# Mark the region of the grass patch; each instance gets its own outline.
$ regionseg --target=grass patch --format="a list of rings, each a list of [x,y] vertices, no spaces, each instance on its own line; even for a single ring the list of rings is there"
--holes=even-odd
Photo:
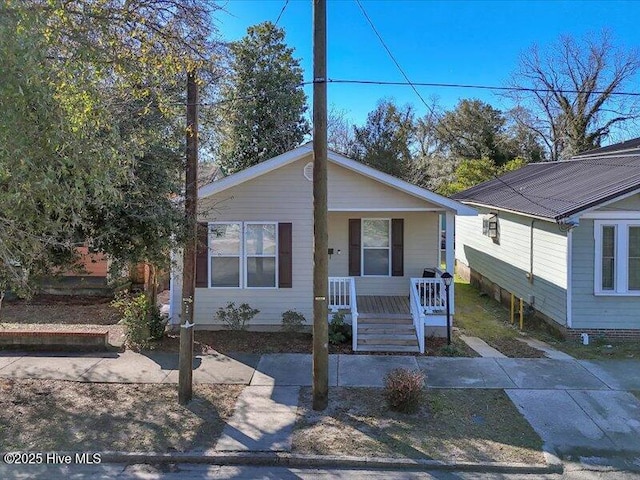
[[[597,338],[591,337],[589,345],[583,345],[579,339],[569,339],[561,341],[540,334],[536,334],[540,339],[549,343],[552,347],[562,351],[578,359],[592,360],[613,359],[640,359],[640,343],[636,340],[612,340],[604,338]]]
[[[449,390],[428,390],[426,404],[415,414],[403,414],[390,411],[386,406],[382,388],[332,388],[328,409],[319,413],[311,409],[311,388],[302,388],[297,422],[293,438],[293,452],[311,454],[425,458],[448,461],[544,463],[541,440],[502,390],[463,389]]]
[[[0,380],[0,443],[6,451],[106,451],[111,450],[168,452],[212,449],[223,430],[225,420],[232,415],[236,400],[243,387],[232,385],[195,385],[193,401],[187,406],[180,406],[177,401],[177,389],[176,385],[124,384],[93,384],[46,380],[6,380]]]
[[[477,289],[456,276],[455,295],[455,304],[456,308],[455,319],[456,326],[466,335],[479,337],[490,345],[509,357],[516,358],[539,358],[544,357],[544,353],[518,340],[520,334],[517,328],[510,324],[509,310],[486,294],[481,294]]]

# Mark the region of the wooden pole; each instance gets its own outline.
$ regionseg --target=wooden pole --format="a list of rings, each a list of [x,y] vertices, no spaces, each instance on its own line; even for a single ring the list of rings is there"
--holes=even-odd
[[[313,343],[313,410],[324,410],[328,404],[328,246],[327,219],[327,118],[326,23],[326,0],[314,0],[313,5],[313,140],[314,159],[313,182],[314,216],[314,261],[313,282],[314,306]]]
[[[197,231],[197,172],[198,154],[197,150],[198,120],[197,105],[198,97],[195,71],[189,71],[187,78],[187,123],[186,146],[185,198],[186,236],[183,257],[182,317],[181,321],[180,336],[178,398],[180,404],[187,404],[192,397],[193,378],[192,374],[193,358],[193,315],[195,284],[195,270]]]

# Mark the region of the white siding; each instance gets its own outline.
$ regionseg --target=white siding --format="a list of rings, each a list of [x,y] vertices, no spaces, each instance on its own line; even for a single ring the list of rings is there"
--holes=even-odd
[[[328,209],[352,209],[357,206],[370,210],[376,208],[384,209],[393,208],[432,208],[436,209],[440,208],[423,200],[408,194],[335,164],[329,162],[328,171]]]
[[[456,259],[503,288],[528,302],[531,295],[534,297],[534,308],[563,325],[566,323],[566,301],[567,256],[566,233],[561,231],[557,224],[499,211],[499,243],[482,234],[482,215],[490,212],[486,209],[479,209],[479,217],[456,217]],[[530,270],[531,235],[532,221],[533,225],[533,283],[529,282],[527,275]]]
[[[352,218],[404,218],[404,277],[356,277],[356,290],[358,295],[409,295],[409,277],[421,277],[425,267],[438,267],[439,245],[439,220],[438,213],[430,212],[330,212],[328,221],[329,241],[329,248],[334,248],[334,253],[329,261],[329,276],[348,276],[349,245],[348,240],[348,221]],[[339,248],[341,255],[336,254]]]
[[[581,219],[579,225],[572,232],[573,242],[572,290],[573,328],[616,329],[635,329],[640,328],[640,297],[608,296],[594,296],[594,273],[595,259],[594,224],[593,220]],[[627,199],[610,206],[610,210],[621,209],[622,205],[630,206],[634,200]]]
[[[312,184],[303,175],[303,167],[311,158],[307,158],[275,170],[201,201],[199,221],[262,221],[291,222],[293,238],[293,288],[271,289],[214,289],[200,288],[196,289],[195,323],[199,326],[216,324],[215,314],[219,307],[223,307],[233,300],[237,305],[245,302],[261,311],[251,322],[251,326],[266,325],[279,325],[283,311],[294,309],[303,314],[308,323],[312,323],[312,252],[313,236],[312,213]]]

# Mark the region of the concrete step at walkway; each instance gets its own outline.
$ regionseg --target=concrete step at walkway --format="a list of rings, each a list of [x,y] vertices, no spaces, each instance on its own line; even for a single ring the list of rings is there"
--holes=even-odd
[[[481,339],[477,337],[468,336],[464,335],[460,335],[460,339],[464,341],[468,346],[476,352],[482,357],[493,358],[508,358],[496,349],[492,347],[485,342]]]
[[[293,427],[295,423],[300,387],[286,386],[248,386],[243,390],[236,403],[234,414],[227,423],[219,440],[216,445],[215,450],[220,451],[240,451],[287,452],[291,451]]]

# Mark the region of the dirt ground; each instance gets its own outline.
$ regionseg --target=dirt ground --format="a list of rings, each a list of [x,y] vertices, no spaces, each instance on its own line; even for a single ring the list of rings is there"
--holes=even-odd
[[[177,403],[177,387],[173,385],[107,384],[93,384],[46,380],[16,380],[0,379],[0,444],[5,451],[98,451],[181,452],[213,448],[223,429],[225,420],[231,416],[237,398],[243,387],[232,385],[195,385],[193,402],[186,408]]]
[[[426,403],[418,413],[411,415],[388,411],[381,388],[332,388],[328,409],[322,412],[313,411],[311,407],[311,388],[301,390],[300,404],[293,442],[293,451],[297,453],[317,454],[425,458],[448,461],[469,462],[488,461],[492,462],[545,463],[541,449],[543,443],[502,390],[428,390]]]

